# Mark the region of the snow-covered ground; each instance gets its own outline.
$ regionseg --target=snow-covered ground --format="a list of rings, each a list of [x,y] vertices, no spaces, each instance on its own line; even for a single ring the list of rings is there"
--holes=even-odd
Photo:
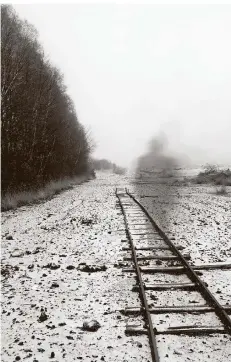
[[[75,187],[58,195],[46,202],[2,213],[2,361],[24,360],[29,361],[106,361],[110,362],[151,361],[147,336],[125,336],[126,323],[143,324],[141,317],[126,317],[119,311],[127,306],[140,306],[139,295],[131,290],[135,282],[133,273],[123,273],[120,263],[125,253],[122,249],[125,244],[124,221],[120,209],[116,208],[115,187],[127,187],[135,194],[165,229],[171,237],[175,237],[176,243],[185,247],[185,252],[189,252],[193,263],[224,261],[231,261],[231,197],[214,195],[211,188],[194,186],[182,187],[176,186],[171,188],[171,192],[163,185],[142,185],[132,184],[129,177],[100,173],[96,179]],[[161,361],[206,361],[229,362],[231,358],[231,339],[225,335],[216,335],[205,337],[167,336],[157,337]],[[222,304],[231,303],[230,271],[204,271],[202,276]],[[178,292],[174,297],[178,305],[197,298],[187,292]],[[96,319],[96,331],[83,330],[83,323]],[[170,315],[153,316],[154,324],[165,324]],[[189,317],[174,315],[172,321],[177,325]],[[163,291],[159,296],[158,304],[164,305],[166,298]],[[167,299],[172,303],[171,295],[168,293]]]

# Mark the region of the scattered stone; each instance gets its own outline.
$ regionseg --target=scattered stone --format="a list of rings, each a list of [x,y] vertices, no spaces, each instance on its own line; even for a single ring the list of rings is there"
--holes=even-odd
[[[39,247],[35,247],[37,248],[33,251],[32,250],[32,254],[36,254],[42,251],[43,250]]]
[[[12,235],[7,235],[6,238],[6,240],[13,240],[13,239]]]
[[[41,353],[45,352],[45,349],[41,348],[38,348],[38,352],[42,352]]]
[[[55,356],[55,354],[52,350],[50,357],[50,358],[54,358]]]
[[[39,322],[43,322],[47,320],[48,318],[48,316],[43,308],[42,307],[40,316],[38,320]]]
[[[108,268],[104,265],[88,265],[85,263],[81,263],[80,265],[79,263],[78,269],[83,272],[88,272],[90,273],[102,271],[106,271],[107,269]]]
[[[55,270],[61,267],[60,266],[59,264],[51,263],[46,264],[48,265],[43,266],[43,268],[47,268],[53,270]]]
[[[92,321],[87,322],[89,321],[85,321],[83,324],[83,325],[82,329],[86,331],[90,331],[92,332],[96,331],[101,327],[100,323],[96,320],[90,320]]]
[[[56,328],[55,325],[46,325],[47,328],[52,330]]]
[[[66,269],[71,270],[75,269],[76,268],[72,265],[68,265],[66,268]]]
[[[142,348],[142,343],[138,341],[137,344],[138,347],[141,348]]]
[[[53,282],[51,286],[51,288],[58,288],[59,286],[60,285],[56,282]]]
[[[65,337],[70,340],[74,340],[74,338],[73,337],[68,335],[68,336]]]
[[[152,295],[149,297],[153,300],[157,301],[158,299],[159,298],[154,295]]]
[[[1,275],[6,278],[8,278],[13,275],[14,270],[17,270],[16,267],[10,266],[12,265],[5,264],[7,265],[1,265]]]
[[[93,224],[94,222],[94,220],[92,219],[82,218],[80,221],[81,224],[86,225],[88,226]]]
[[[59,326],[65,326],[67,324],[64,322],[62,322],[57,325]]]
[[[13,252],[11,253],[11,257],[21,257],[25,254],[24,253],[22,250],[17,249],[13,250]]]

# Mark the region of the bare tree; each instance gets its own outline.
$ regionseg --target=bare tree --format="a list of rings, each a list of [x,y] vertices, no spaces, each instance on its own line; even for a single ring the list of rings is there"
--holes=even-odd
[[[1,9],[2,57],[2,66],[1,70],[2,76],[2,193],[32,189],[40,187],[49,181],[77,175],[89,171],[89,157],[91,150],[91,144],[88,136],[83,126],[79,123],[72,100],[67,94],[62,75],[57,68],[53,67],[45,56],[43,50],[38,42],[36,29],[26,22],[20,20],[11,6],[2,5]]]

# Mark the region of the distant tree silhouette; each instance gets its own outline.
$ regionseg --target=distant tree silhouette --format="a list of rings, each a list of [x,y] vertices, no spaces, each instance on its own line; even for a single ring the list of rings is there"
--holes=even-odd
[[[113,173],[122,175],[126,173],[126,169],[122,167],[118,166],[110,161],[106,159],[92,159],[91,164],[92,162],[92,168],[95,170],[111,170]]]
[[[66,91],[62,76],[57,68],[51,65],[37,39],[38,34],[35,28],[26,21],[20,20],[11,6],[3,5],[1,9],[1,34],[2,42],[1,51],[2,65],[1,69],[2,87],[2,193],[32,190],[42,186],[52,180],[58,180],[65,177],[70,177],[87,172],[89,167],[89,156],[91,149],[85,129],[78,121],[73,103]]]

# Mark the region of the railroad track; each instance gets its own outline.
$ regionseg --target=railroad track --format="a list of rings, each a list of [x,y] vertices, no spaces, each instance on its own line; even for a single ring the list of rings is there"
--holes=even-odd
[[[224,333],[231,334],[231,320],[228,314],[231,310],[231,305],[221,305],[202,280],[200,274],[199,270],[204,270],[220,268],[231,269],[231,264],[220,263],[203,265],[192,265],[188,260],[190,256],[184,254],[180,245],[175,245],[153,219],[143,205],[126,189],[116,189],[116,195],[118,199],[118,204],[124,216],[126,235],[129,243],[129,247],[124,247],[123,251],[131,251],[132,257],[128,256],[124,258],[124,261],[131,261],[134,267],[128,267],[123,269],[124,272],[132,272],[136,273],[137,283],[132,290],[139,291],[142,307],[128,307],[122,312],[127,315],[142,315],[144,319],[144,326],[127,325],[126,334],[148,334],[152,361],[159,362],[159,357],[156,339],[156,335],[161,334],[187,334],[191,335],[219,333]],[[151,315],[162,313],[182,313],[195,314],[212,312],[219,318],[220,322],[218,325],[199,325],[192,324],[186,325],[172,326],[162,329],[158,329],[153,323]],[[158,306],[158,305],[151,306],[148,302],[147,291],[162,291],[165,290],[183,290],[198,291],[206,303],[194,306],[190,305],[177,306],[173,305]],[[184,274],[189,281],[185,283],[146,283],[143,277],[153,273],[174,274]],[[147,266],[151,260],[156,261],[157,266]],[[149,255],[141,255],[147,253],[148,251]]]

